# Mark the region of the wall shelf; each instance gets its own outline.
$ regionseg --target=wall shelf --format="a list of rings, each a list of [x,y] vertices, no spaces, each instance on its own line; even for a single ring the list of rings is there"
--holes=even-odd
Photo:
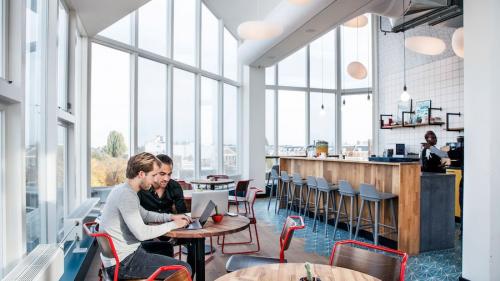
[[[446,131],[453,131],[460,132],[464,131],[464,127],[462,127],[450,128],[449,125],[450,124],[449,119],[450,116],[457,116],[461,117],[461,113],[459,112],[457,113],[447,113],[446,116]]]

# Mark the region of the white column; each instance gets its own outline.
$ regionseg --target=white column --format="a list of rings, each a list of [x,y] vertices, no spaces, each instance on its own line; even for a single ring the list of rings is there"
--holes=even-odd
[[[244,65],[243,70],[242,104],[243,112],[242,140],[243,164],[243,178],[249,178],[254,180],[249,185],[264,189],[265,185],[265,108],[265,69],[252,67]]]
[[[464,1],[465,56],[464,65],[464,91],[465,145],[464,208],[464,228],[462,277],[471,280],[500,280],[500,174],[498,170],[500,166],[500,116],[498,111],[500,104],[499,79],[500,51],[500,34],[498,30],[500,19],[497,14],[500,9],[500,0],[481,0],[479,1]]]

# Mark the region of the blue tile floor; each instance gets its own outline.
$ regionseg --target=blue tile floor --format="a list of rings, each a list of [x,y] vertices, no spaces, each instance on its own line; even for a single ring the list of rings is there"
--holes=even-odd
[[[455,239],[455,248],[446,250],[428,252],[410,257],[407,263],[406,274],[405,280],[417,281],[426,280],[433,280],[437,281],[450,280],[457,280],[461,275],[462,253],[461,244],[461,240]],[[305,238],[306,252],[313,252],[320,255],[329,257],[335,241],[348,239],[348,232],[341,229],[337,230],[335,240],[331,237],[333,233],[333,225],[327,225],[328,236],[325,236],[324,230],[325,224],[319,221],[317,232],[312,232],[312,226],[313,222],[312,218],[305,217],[306,231],[296,231],[295,237]],[[279,215],[274,213],[274,200],[272,201],[270,210],[267,212],[268,198],[257,200],[255,204],[255,211],[258,221],[275,226],[275,230],[277,233],[281,232],[284,221],[286,217],[286,211],[281,210]],[[360,241],[373,243],[371,241],[361,238]],[[458,225],[456,236],[458,239]],[[296,211],[292,214],[297,215]]]

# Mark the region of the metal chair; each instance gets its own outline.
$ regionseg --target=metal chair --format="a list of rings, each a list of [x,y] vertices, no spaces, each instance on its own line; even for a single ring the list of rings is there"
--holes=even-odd
[[[289,208],[287,211],[287,215],[291,212],[293,207],[296,205],[297,207],[297,211],[300,215],[303,205],[305,208],[305,202],[303,202],[303,195],[302,197],[303,191],[303,187],[306,186],[306,181],[303,180],[301,175],[298,173],[294,173],[292,177],[293,188],[293,192],[291,192],[291,203]]]
[[[283,263],[287,262],[285,258],[284,252],[289,248],[295,230],[304,229],[305,225],[302,217],[298,216],[289,216],[286,220],[283,227],[280,237],[280,258],[263,257],[259,256],[243,255],[234,255],[229,258],[226,264],[226,272],[232,272],[241,269],[253,266],[268,264]]]
[[[356,240],[358,235],[359,229],[364,228],[373,228],[374,245],[378,245],[379,229],[379,225],[392,230],[391,232],[397,232],[397,221],[395,211],[394,199],[397,198],[397,195],[390,193],[378,192],[374,186],[369,184],[360,184],[359,195],[361,199],[361,203],[358,217],[356,230],[354,240]],[[386,225],[379,222],[380,218],[380,202],[388,199],[390,207],[391,220],[393,224],[392,226]],[[363,210],[365,202],[368,204],[368,209],[370,217],[370,224],[361,225],[360,223],[362,218]],[[372,201],[374,203],[375,213],[375,221],[372,217],[371,206],[370,206]]]
[[[405,281],[405,270],[408,257],[406,253],[400,251],[352,240],[343,240],[335,243],[330,258],[330,265],[342,267],[365,273],[384,281]],[[385,253],[376,252],[361,248],[360,247],[371,249],[384,252]]]
[[[167,271],[176,270],[176,272],[170,276],[163,280],[166,281],[192,281],[191,277],[188,270],[183,266],[179,265],[171,265],[169,266],[163,266],[157,269],[146,281],[152,281],[157,280],[158,277],[162,272]]]
[[[288,204],[290,204],[290,196],[289,198],[291,187],[291,183],[292,181],[287,172],[288,171],[281,171],[281,177],[280,177],[282,184],[281,188],[279,192],[279,196],[276,200],[275,205],[275,211],[277,206],[278,206],[277,210],[277,214],[279,214],[280,208],[282,203],[284,203],[285,207],[285,209],[288,209]],[[280,205],[279,207],[278,205],[278,201]]]
[[[339,180],[339,189],[338,191],[340,195],[337,213],[337,217],[335,223],[333,237],[335,240],[335,237],[339,221],[342,220],[348,224],[349,239],[352,239],[352,230],[354,225],[353,221],[358,218],[354,215],[354,211],[358,209],[353,207],[355,203],[357,207],[357,196],[359,193],[358,191],[354,190],[350,183],[344,180]],[[350,197],[350,210],[348,213],[347,210],[345,201],[345,197]],[[344,213],[341,212],[342,206],[344,209]]]
[[[326,235],[328,234],[327,229],[328,231],[328,227],[329,211],[336,220],[338,215],[338,210],[336,210],[335,193],[338,189],[338,187],[331,185],[322,177],[316,178],[317,185],[317,189],[315,199],[315,206],[313,224],[313,232],[315,232],[317,223],[316,220],[317,216],[323,214],[324,216],[325,227],[324,230]],[[319,210],[320,202],[320,198],[323,204],[323,208]],[[330,209],[330,202],[332,207]]]
[[[275,188],[276,190],[279,183],[279,180],[280,178],[278,173],[279,169],[279,165],[275,165],[271,168],[268,185],[265,187],[269,187],[270,188],[270,192],[267,210],[269,211],[270,206],[274,193],[274,197],[277,198],[277,189],[275,194]]]
[[[250,180],[241,180],[237,182],[236,187],[234,191],[234,195],[229,195],[228,200],[228,212],[231,204],[236,205],[237,211],[238,214],[239,212],[239,205],[240,203],[244,203],[245,209],[245,213],[248,213],[247,201],[246,197],[248,188],[249,186]]]

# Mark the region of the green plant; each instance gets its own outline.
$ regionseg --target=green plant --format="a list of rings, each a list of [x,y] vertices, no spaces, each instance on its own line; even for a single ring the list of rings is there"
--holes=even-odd
[[[219,215],[218,207],[216,205],[215,208],[215,215]]]
[[[311,264],[308,262],[306,262],[304,266],[305,266],[307,276],[307,280],[310,281],[314,280],[313,279],[311,271]]]

